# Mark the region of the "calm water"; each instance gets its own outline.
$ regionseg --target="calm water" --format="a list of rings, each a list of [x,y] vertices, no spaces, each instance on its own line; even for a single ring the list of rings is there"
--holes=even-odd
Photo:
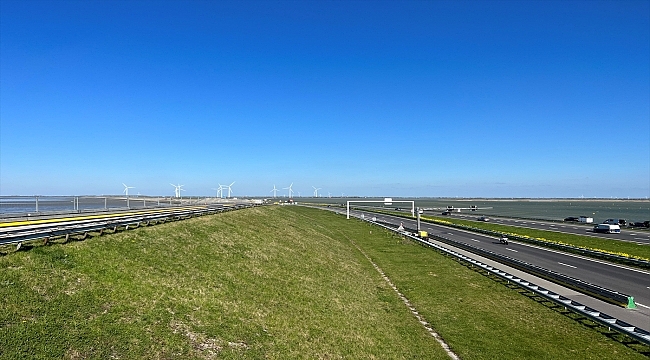
[[[468,207],[474,205],[480,208],[492,208],[490,209],[479,209],[475,214],[498,216],[503,216],[560,220],[570,216],[578,217],[583,215],[594,218],[594,222],[599,222],[609,218],[621,218],[630,221],[643,221],[650,220],[650,200],[592,200],[574,199],[570,200],[522,199],[507,200],[503,199],[454,199],[420,198],[399,199],[395,198],[392,200],[414,200],[417,207],[428,208],[440,208],[442,212],[447,206],[453,206],[457,208]],[[352,198],[348,199],[334,198],[296,198],[297,202],[341,203],[345,204],[345,200],[384,200],[382,199],[370,199]],[[410,205],[395,203],[387,208],[404,207],[410,207]],[[462,212],[469,213],[468,209]]]
[[[123,197],[99,197],[85,196],[75,197],[71,196],[67,197],[62,197],[46,196],[38,197],[38,205],[36,197],[15,197],[0,197],[0,214],[15,214],[36,213],[38,208],[38,213],[77,211],[87,211],[109,209],[127,208],[127,199]],[[159,204],[170,204],[170,198],[132,197],[128,201],[128,207],[133,208],[139,208],[156,206]],[[174,204],[178,204],[178,200],[174,200]]]

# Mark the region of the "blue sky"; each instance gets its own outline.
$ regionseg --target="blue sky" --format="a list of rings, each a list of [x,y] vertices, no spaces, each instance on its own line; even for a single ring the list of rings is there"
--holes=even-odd
[[[136,187],[130,193],[173,195],[172,183],[185,184],[185,195],[212,195],[216,186],[234,182],[233,195],[269,195],[274,183],[279,189],[292,183],[302,196],[313,194],[312,186],[321,187],[321,194],[373,196],[562,197],[646,197],[650,195],[650,1],[385,1],[258,1],[0,1],[0,195],[48,195],[119,194],[123,183]]]

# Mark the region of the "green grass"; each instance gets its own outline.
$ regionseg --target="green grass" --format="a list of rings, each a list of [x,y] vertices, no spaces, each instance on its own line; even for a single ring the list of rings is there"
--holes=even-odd
[[[543,305],[444,256],[369,225],[323,211],[299,207],[267,207],[242,210],[149,227],[81,241],[35,247],[0,257],[0,359],[96,358],[145,359],[335,358],[356,359],[448,358],[437,342],[425,331],[353,242],[374,260],[463,359],[567,358],[643,358],[648,349],[639,345],[626,346],[602,329],[598,331],[572,319],[570,314]]]

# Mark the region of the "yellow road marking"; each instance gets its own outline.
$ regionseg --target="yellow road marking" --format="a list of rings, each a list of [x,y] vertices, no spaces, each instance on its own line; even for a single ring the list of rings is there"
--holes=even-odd
[[[192,207],[187,207],[167,209],[146,210],[140,211],[121,213],[103,214],[72,217],[56,218],[36,220],[30,220],[10,222],[0,223],[0,228],[7,227],[31,225],[46,224],[48,223],[61,222],[98,219],[118,217],[131,215],[148,214],[163,212],[174,210],[174,211],[181,210],[203,209],[207,206],[194,206]]]

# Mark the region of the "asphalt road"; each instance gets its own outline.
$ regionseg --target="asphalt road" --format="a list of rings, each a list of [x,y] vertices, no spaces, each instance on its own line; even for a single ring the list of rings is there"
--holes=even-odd
[[[594,224],[585,225],[575,222],[560,223],[537,220],[516,219],[499,217],[489,217],[489,222],[504,225],[522,227],[550,231],[554,231],[573,234],[626,241],[650,245],[650,233],[647,229],[622,227],[620,234],[612,234],[594,233],[593,228]],[[474,214],[462,213],[452,213],[452,215],[445,216],[467,220],[477,221],[480,216]],[[425,213],[425,215],[430,215],[441,216],[439,212],[435,214]]]
[[[637,305],[643,313],[650,313],[650,272],[577,255],[564,253],[554,250],[512,241],[507,245],[500,244],[497,238],[484,235],[427,223],[421,222],[421,228],[433,235],[438,235],[513,258],[563,274],[634,297]],[[355,210],[350,212],[358,216],[363,213],[366,218],[375,217],[379,220],[398,225],[402,222],[405,227],[415,229],[417,225],[415,220],[375,213]]]

